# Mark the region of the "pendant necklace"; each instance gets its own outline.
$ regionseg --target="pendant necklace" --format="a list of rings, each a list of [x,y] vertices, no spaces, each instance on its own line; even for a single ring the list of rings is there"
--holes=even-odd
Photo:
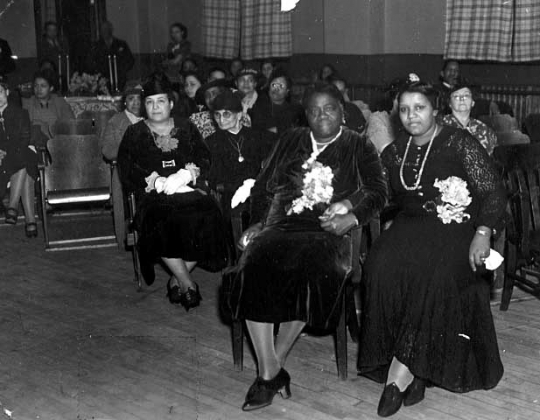
[[[244,142],[244,137],[240,135],[240,139],[237,141],[232,139],[231,136],[227,135],[227,137],[229,141],[232,146],[238,153],[238,162],[240,163],[244,162],[245,158],[243,157],[241,149]]]
[[[413,191],[418,189],[419,187],[427,159],[431,149],[434,140],[438,130],[436,125],[433,134],[429,142],[428,147],[423,160],[419,171],[417,177],[413,186],[408,186],[405,181],[404,176],[404,168],[409,149],[412,141],[413,136],[410,136],[408,141],[404,155],[401,163],[400,170],[400,180],[403,187],[408,191]]]

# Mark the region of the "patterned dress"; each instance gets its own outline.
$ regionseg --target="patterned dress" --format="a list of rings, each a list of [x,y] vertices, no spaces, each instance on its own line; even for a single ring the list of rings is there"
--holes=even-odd
[[[492,155],[494,149],[497,145],[497,137],[494,131],[484,123],[471,117],[467,125],[463,126],[457,118],[451,114],[443,116],[442,123],[449,126],[467,130],[472,136],[478,140],[487,151],[490,156]]]

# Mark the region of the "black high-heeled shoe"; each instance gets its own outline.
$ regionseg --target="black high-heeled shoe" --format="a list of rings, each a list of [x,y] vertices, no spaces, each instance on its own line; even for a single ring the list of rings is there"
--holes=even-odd
[[[202,299],[202,297],[199,291],[199,287],[200,286],[196,285],[196,289],[188,288],[186,292],[180,293],[179,298],[179,303],[188,311],[192,308],[199,306]]]
[[[269,380],[265,380],[261,377],[257,377],[255,381],[249,389],[244,403],[242,407],[242,411],[252,411],[267,406],[271,404],[275,395],[279,393],[283,399],[287,399],[291,397],[290,384],[290,376],[282,367],[277,375],[273,378]]]
[[[175,285],[171,287],[171,282],[173,278],[172,276],[168,281],[167,286],[167,294],[166,296],[168,297],[171,304],[177,304],[181,303],[182,300],[181,295],[179,291],[179,286]]]
[[[412,383],[410,384],[405,392],[403,403],[404,406],[411,406],[420,402],[424,399],[426,386],[426,381],[422,379],[415,377]]]
[[[386,385],[380,399],[377,412],[380,417],[388,417],[396,413],[400,408],[403,402],[406,391],[401,392],[395,382],[390,383],[392,384]]]
[[[36,237],[38,236],[37,223],[33,222],[28,222],[30,223],[26,223],[25,228],[25,233],[26,237],[31,238]]]

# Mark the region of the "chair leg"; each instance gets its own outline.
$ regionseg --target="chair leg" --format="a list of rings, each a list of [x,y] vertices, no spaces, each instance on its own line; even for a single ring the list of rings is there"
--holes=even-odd
[[[348,295],[346,289],[343,294],[342,308],[338,324],[335,335],[336,349],[336,359],[338,374],[339,379],[343,380],[347,379],[347,318],[347,306]]]
[[[132,247],[132,254],[134,270],[134,280],[137,284],[137,291],[140,292],[142,291],[142,275],[140,271],[140,266],[138,253],[137,249],[138,235],[136,231],[133,232],[134,238],[134,243]]]
[[[243,371],[243,325],[242,321],[238,320],[233,320],[232,325],[232,338],[233,356],[234,366],[237,371]]]
[[[48,222],[47,215],[47,207],[45,183],[45,177],[43,171],[41,171],[40,176],[40,190],[41,208],[42,224],[46,249],[50,248],[49,247]]]
[[[515,245],[507,241],[506,245],[505,260],[506,267],[503,288],[501,299],[500,308],[501,311],[505,311],[508,309],[510,301],[512,296],[514,284],[515,279],[514,278],[517,268],[517,250]]]

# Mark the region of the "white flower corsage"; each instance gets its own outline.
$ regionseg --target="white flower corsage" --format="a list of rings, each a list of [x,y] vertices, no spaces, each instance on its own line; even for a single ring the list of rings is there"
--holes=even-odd
[[[231,208],[235,208],[240,204],[245,202],[250,195],[251,190],[255,183],[255,179],[250,178],[245,180],[241,186],[237,189],[233,196],[231,200]]]
[[[420,82],[420,79],[418,75],[414,73],[410,73],[408,77],[409,82],[412,83]]]
[[[464,210],[472,203],[472,198],[467,187],[467,182],[460,178],[455,176],[451,176],[444,180],[435,179],[434,185],[441,193],[435,201],[429,201],[424,204],[424,208],[428,211],[437,211],[438,216],[444,224],[448,224],[454,221],[458,223],[462,223],[469,220],[471,216]]]
[[[331,168],[322,164],[319,162],[310,158],[304,163],[302,167],[307,170],[303,178],[302,196],[293,200],[290,208],[287,212],[287,215],[295,214],[299,214],[308,209],[312,210],[316,204],[329,204],[332,198],[334,191],[332,184],[334,175]]]

